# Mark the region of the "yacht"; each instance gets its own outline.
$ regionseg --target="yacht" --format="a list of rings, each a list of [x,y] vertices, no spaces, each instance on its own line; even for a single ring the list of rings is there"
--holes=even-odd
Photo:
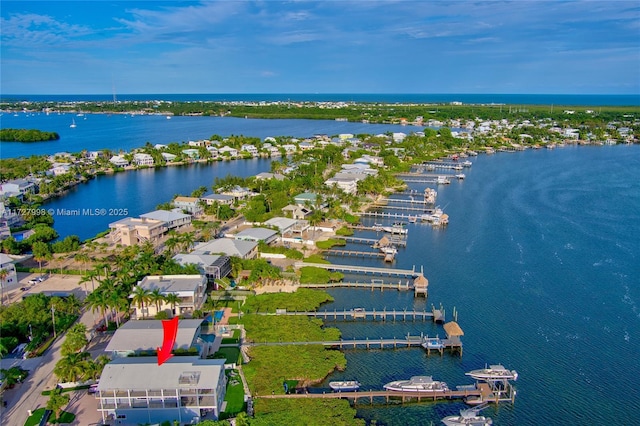
[[[445,176],[438,176],[436,182],[438,184],[449,184],[450,182],[450,180]]]
[[[77,127],[74,119],[72,119],[72,124],[68,127],[72,128],[76,128]]]
[[[394,255],[397,254],[397,248],[392,245],[385,245],[387,246],[383,246],[379,247],[379,249],[382,253],[386,254],[390,254]]]
[[[355,380],[351,380],[349,381],[335,381],[329,382],[330,388],[335,391],[345,391],[345,392],[358,390],[360,386],[359,382]]]
[[[442,392],[450,390],[445,382],[438,381],[434,381],[431,376],[414,376],[409,380],[394,381],[384,385],[384,389],[391,391],[414,392]]]
[[[485,407],[477,406],[479,407],[461,410],[459,415],[448,416],[442,419],[442,423],[448,426],[487,426],[492,425],[492,420],[491,418],[479,415],[479,411]]]
[[[503,365],[499,364],[495,365],[490,365],[482,369],[473,370],[465,374],[477,380],[517,380],[518,375],[515,370],[510,370],[506,369]]]

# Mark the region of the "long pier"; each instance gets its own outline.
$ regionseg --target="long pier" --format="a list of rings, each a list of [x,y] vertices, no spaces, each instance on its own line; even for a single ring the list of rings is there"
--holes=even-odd
[[[414,286],[407,281],[404,285],[400,280],[397,284],[391,283],[378,282],[375,280],[369,283],[365,282],[338,282],[324,283],[298,284],[297,287],[316,288],[356,288],[369,289],[372,291],[376,289],[383,291],[386,289],[391,290],[408,291],[413,290]]]
[[[421,207],[423,208],[417,207],[398,206],[382,205],[377,204],[371,207],[376,208],[384,208],[403,211],[411,211],[427,213],[432,213],[436,210],[435,209],[426,207]],[[361,215],[365,215],[362,212]]]
[[[371,267],[348,265],[314,263],[302,262],[296,262],[295,265],[296,269],[306,266],[316,267],[318,268],[337,271],[369,274],[373,274],[395,276],[408,277],[415,278],[424,275],[420,272],[416,272],[415,267],[412,270],[388,268]]]
[[[321,345],[327,347],[334,347],[342,349],[347,348],[351,348],[355,349],[359,347],[368,349],[375,348],[381,349],[390,348],[395,349],[399,347],[421,347],[426,338],[419,336],[407,336],[403,338],[371,339],[359,339],[347,340],[325,341],[307,341],[285,342],[244,342],[243,346],[292,346]]]
[[[359,214],[364,217],[375,217],[393,219],[409,219],[410,217],[414,217],[414,215],[408,215],[396,213],[378,212],[364,212]],[[427,210],[429,209],[425,209],[425,211]]]
[[[508,402],[514,404],[516,392],[511,383],[505,382],[501,388],[494,383],[477,382],[475,385],[457,387],[456,391],[452,389],[426,392],[387,390],[370,390],[366,391],[360,390],[344,392],[308,392],[308,388],[303,393],[254,395],[257,398],[282,399],[306,399],[310,398],[325,399],[337,399],[341,398],[353,400],[355,405],[359,399],[368,399],[370,404],[374,404],[374,399],[383,400],[388,404],[391,398],[401,399],[402,403],[415,400],[420,403],[422,400],[431,401],[461,399],[476,404]]]
[[[429,205],[434,203],[429,203],[423,200],[406,199],[386,198],[378,198],[380,199],[376,200],[375,205],[386,205],[380,203],[384,203],[393,202],[401,203],[422,204]]]
[[[336,321],[339,317],[345,320],[348,318],[353,319],[369,319],[375,320],[379,319],[385,321],[390,318],[395,322],[398,318],[406,322],[407,318],[414,321],[417,319],[424,321],[428,319],[435,319],[436,312],[397,310],[371,310],[349,309],[351,310],[333,311],[308,311],[296,312],[280,311],[275,314],[271,313],[257,313],[260,315],[298,316],[304,316],[322,318],[326,320],[332,318]],[[422,336],[420,342],[423,343]]]
[[[322,254],[337,256],[345,256],[366,257],[371,257],[384,258],[385,254],[380,252],[364,251],[347,250],[327,249],[328,250],[323,250]]]
[[[344,241],[348,242],[375,245],[379,243],[380,239],[364,238],[355,237],[349,236],[335,236],[333,238],[346,240]],[[388,238],[390,243],[397,246],[407,246],[407,238],[398,238],[393,236]]]

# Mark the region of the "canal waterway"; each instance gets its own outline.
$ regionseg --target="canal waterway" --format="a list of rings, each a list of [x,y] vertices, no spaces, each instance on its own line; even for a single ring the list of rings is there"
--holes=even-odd
[[[452,386],[471,383],[465,372],[499,362],[518,372],[516,405],[505,404],[483,411],[498,425],[582,424],[637,424],[640,360],[640,226],[640,146],[617,146],[613,147],[572,147],[477,157],[465,180],[438,187],[438,203],[450,217],[450,224],[444,230],[421,224],[409,224],[408,246],[400,249],[393,267],[408,268],[423,266],[430,283],[428,300],[414,298],[412,292],[347,289],[330,290],[336,301],[322,308],[330,311],[360,307],[379,310],[430,310],[432,304],[445,306],[448,321],[455,306],[463,333],[464,356],[426,354],[422,349],[346,350],[347,371],[332,374],[322,386],[338,378],[359,380],[365,389],[380,389],[386,382],[427,374]],[[357,408],[360,416],[388,425],[437,424],[442,417],[455,413],[465,405],[457,402],[370,406],[365,402]],[[389,338],[423,334],[444,336],[443,328],[426,321],[330,321],[326,324],[339,327],[345,338]],[[331,257],[333,262],[383,266],[382,260]],[[363,249],[362,245],[348,244],[346,249]],[[416,184],[410,187],[423,191],[425,185]],[[356,233],[373,238],[376,233]],[[371,225],[375,219],[363,219]]]

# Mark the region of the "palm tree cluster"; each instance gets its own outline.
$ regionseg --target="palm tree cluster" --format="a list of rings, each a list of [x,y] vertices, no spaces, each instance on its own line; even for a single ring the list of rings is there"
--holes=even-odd
[[[138,286],[133,289],[132,296],[132,303],[138,307],[143,314],[143,319],[145,316],[145,306],[148,306],[153,303],[156,308],[156,312],[160,314],[160,306],[164,303],[171,304],[173,314],[175,314],[175,308],[180,303],[180,299],[178,295],[174,293],[170,293],[165,295],[161,293],[160,289],[156,288],[151,290]]]
[[[84,324],[78,323],[69,329],[61,348],[63,357],[57,362],[54,368],[55,375],[63,382],[72,382],[83,381],[91,379],[95,380],[99,377],[105,364],[109,362],[109,358],[104,355],[99,356],[96,360],[92,359],[90,353],[81,350],[87,345],[88,341],[86,337],[87,328]]]
[[[169,253],[173,254],[177,252],[184,252],[189,251],[195,242],[194,234],[190,232],[179,234],[174,230],[173,230],[168,233],[168,237],[164,244],[165,248]]]

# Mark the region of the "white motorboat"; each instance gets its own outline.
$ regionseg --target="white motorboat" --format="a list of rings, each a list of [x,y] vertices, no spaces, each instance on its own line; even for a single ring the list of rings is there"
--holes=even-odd
[[[460,180],[462,180],[466,178],[466,175],[462,173],[458,174],[456,174],[455,177]]]
[[[384,385],[384,389],[391,391],[414,392],[441,392],[449,390],[447,384],[444,382],[432,380],[432,376],[414,376],[409,380],[401,380],[388,383]]]
[[[397,248],[391,245],[386,245],[388,246],[383,246],[379,247],[379,249],[382,253],[386,254],[390,254],[394,255],[398,253]]]
[[[510,370],[506,369],[503,365],[499,364],[495,365],[490,365],[482,369],[473,370],[465,374],[477,380],[517,380],[518,375],[515,370]]]
[[[493,424],[491,418],[479,415],[479,411],[486,407],[481,406],[477,406],[479,407],[461,410],[459,415],[448,416],[442,419],[443,423],[448,426],[488,426]]]
[[[450,182],[450,180],[445,176],[438,176],[436,182],[438,184],[449,184]]]
[[[345,392],[358,390],[360,386],[359,382],[355,380],[350,380],[348,381],[335,381],[329,382],[330,388],[335,391],[343,391]]]

